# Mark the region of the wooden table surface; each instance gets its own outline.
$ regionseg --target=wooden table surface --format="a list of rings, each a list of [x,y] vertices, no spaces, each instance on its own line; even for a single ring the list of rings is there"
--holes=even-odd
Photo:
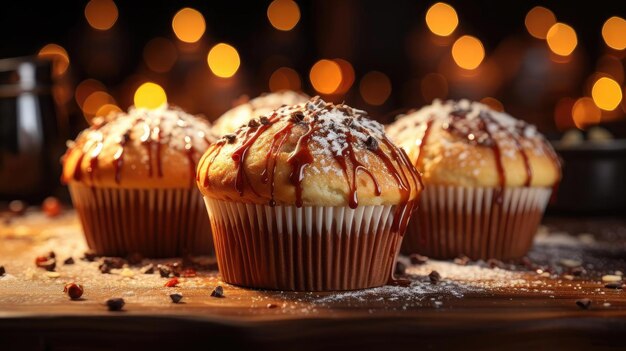
[[[163,287],[167,279],[157,274],[142,274],[139,268],[149,262],[170,263],[177,260],[144,261],[137,265],[103,274],[98,269],[99,263],[80,260],[86,249],[75,213],[70,210],[52,220],[32,208],[26,215],[0,224],[0,263],[8,272],[0,279],[0,350],[150,349],[187,350],[216,348],[289,350],[388,348],[397,346],[415,349],[461,348],[468,349],[615,349],[626,348],[626,291],[619,289],[607,289],[601,279],[602,275],[626,272],[626,219],[581,219],[547,218],[528,257],[533,265],[472,262],[463,266],[450,261],[428,260],[425,264],[411,265],[406,257],[399,258],[407,264],[407,276],[412,282],[410,287],[391,286],[345,293],[295,293],[241,289],[221,282],[217,271],[209,269],[199,270],[197,277],[181,278],[177,288]],[[58,264],[54,273],[35,267],[35,257],[55,251]],[[81,283],[85,290],[82,300],[72,302],[62,291],[66,282]],[[103,302],[112,297],[123,297],[127,304],[122,312],[109,312]],[[438,284],[431,284],[427,275],[435,269],[443,278]],[[224,286],[225,298],[210,297],[216,285]],[[183,303],[173,304],[168,296],[174,292],[183,293]],[[581,299],[591,299],[590,308],[582,309],[575,302]],[[579,277],[569,273],[578,262],[584,269]],[[66,257],[74,257],[76,264],[62,265]]]

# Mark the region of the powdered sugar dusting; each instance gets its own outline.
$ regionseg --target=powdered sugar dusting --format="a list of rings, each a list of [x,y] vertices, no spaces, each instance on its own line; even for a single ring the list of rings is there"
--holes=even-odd
[[[514,118],[506,113],[493,110],[484,104],[463,99],[458,101],[448,101],[434,100],[432,104],[421,109],[404,115],[400,115],[396,121],[387,128],[390,137],[403,145],[409,145],[413,143],[420,145],[425,132],[427,121],[434,120],[436,125],[455,134],[462,136],[462,143],[483,145],[488,146],[495,141],[503,151],[503,157],[514,158],[519,151],[516,140],[524,147],[529,149],[538,155],[542,155],[546,152],[543,146],[544,138],[537,130],[535,126]],[[448,144],[449,147],[459,147],[458,143]]]
[[[169,145],[173,150],[184,151],[192,147],[199,153],[204,152],[208,146],[208,142],[212,139],[210,132],[210,125],[207,121],[189,114],[178,108],[172,108],[165,105],[156,109],[135,108],[131,107],[127,113],[114,113],[104,117],[98,117],[94,119],[94,126],[82,132],[76,140],[84,140],[82,151],[86,153],[100,145],[100,147],[118,147],[124,139],[129,138],[126,145],[133,144],[137,146],[150,140],[154,142]]]

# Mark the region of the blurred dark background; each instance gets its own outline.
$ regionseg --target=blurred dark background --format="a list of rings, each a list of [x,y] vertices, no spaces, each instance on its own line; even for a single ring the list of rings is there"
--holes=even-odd
[[[370,110],[382,118],[390,119],[391,111],[421,106],[436,97],[482,99],[490,96],[501,102],[507,111],[537,124],[546,132],[557,131],[553,112],[560,99],[590,96],[586,82],[594,73],[612,70],[598,61],[623,60],[623,50],[610,49],[602,38],[603,23],[612,16],[626,17],[626,3],[617,1],[569,2],[448,1],[458,15],[458,26],[449,37],[432,35],[425,21],[426,10],[436,2],[400,1],[301,1],[297,2],[300,14],[298,23],[289,31],[276,30],[267,18],[268,1],[116,1],[117,19],[109,30],[94,29],[86,19],[86,1],[59,1],[51,2],[17,1],[4,2],[0,19],[0,29],[3,33],[0,57],[35,55],[47,44],[57,44],[67,51],[69,67],[65,74],[69,91],[57,100],[68,100],[68,113],[80,114],[73,95],[76,85],[88,78],[100,81],[122,109],[132,104],[133,93],[142,82],[153,81],[163,86],[170,102],[213,119],[229,107],[234,99],[243,94],[253,97],[270,89],[269,82],[272,73],[281,67],[289,67],[298,72],[301,90],[316,95],[309,78],[310,69],[319,59],[345,59],[354,69],[354,79],[347,91],[328,97]],[[556,21],[568,24],[575,30],[578,43],[570,57],[554,57],[544,40],[532,38],[525,25],[525,17],[534,6],[543,6],[554,14]],[[238,51],[242,64],[232,78],[215,78],[206,63],[207,51],[218,42],[228,43]],[[455,39],[465,34],[479,38],[486,54],[477,70],[459,69],[450,57],[450,49]],[[189,44],[178,40],[172,29],[172,18],[185,6],[200,11],[206,23],[206,31],[196,43]],[[171,67],[157,72],[146,64],[145,52],[147,44],[156,37],[167,39],[175,50],[175,61]],[[369,105],[360,93],[359,83],[369,71],[378,71],[390,78],[391,92],[381,105],[379,97]],[[623,68],[618,72],[605,72],[623,86]],[[433,86],[432,92],[424,94],[423,84]],[[603,113],[612,121],[621,117]],[[623,116],[622,103],[617,114]],[[157,50],[152,56],[165,55]]]
[[[625,102],[622,98],[624,82],[624,60],[626,44],[626,2],[614,1],[573,2],[569,1],[448,1],[441,3],[434,1],[279,0],[271,1],[135,1],[93,0],[89,1],[6,1],[0,12],[0,58],[31,56],[52,60],[53,79],[50,86],[58,122],[51,138],[62,140],[74,137],[94,116],[125,109],[134,104],[149,106],[166,101],[212,120],[238,102],[275,89],[295,89],[365,109],[382,122],[390,122],[397,113],[429,103],[435,98],[468,98],[481,101],[535,124],[552,140],[565,140],[568,145],[594,140],[610,141],[626,137]],[[11,70],[12,65],[0,64],[0,70]]]

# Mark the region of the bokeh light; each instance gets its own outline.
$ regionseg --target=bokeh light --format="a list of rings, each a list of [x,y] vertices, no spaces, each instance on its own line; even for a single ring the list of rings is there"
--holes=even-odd
[[[118,9],[113,0],[90,0],[85,7],[84,14],[87,21],[92,28],[99,30],[108,30],[115,24],[118,18]]]
[[[556,22],[556,18],[553,12],[546,8],[541,6],[536,6],[530,10],[527,14],[525,18],[525,24],[526,28],[530,35],[536,38],[541,39],[546,39],[547,34],[549,30]]]
[[[615,109],[620,103],[622,99],[622,91],[620,85],[614,80],[610,78],[606,77],[602,77],[596,81],[593,85],[591,93],[594,103],[600,108],[604,110],[611,111]]]
[[[420,84],[421,92],[425,102],[429,103],[436,99],[445,99],[448,94],[448,84],[446,78],[442,75],[438,73],[429,73],[421,80]]]
[[[154,38],[147,43],[143,51],[143,57],[148,68],[155,72],[161,73],[168,72],[173,66],[178,58],[178,54],[175,45],[170,40],[163,38]]]
[[[136,91],[134,95],[134,103],[135,107],[142,108],[155,109],[167,103],[167,97],[164,89],[159,85],[155,83],[151,82],[146,82],[141,85]]]
[[[70,62],[69,57],[67,52],[64,48],[56,44],[52,43],[46,45],[40,49],[38,53],[38,57],[41,58],[49,59],[52,61],[53,69],[53,75],[58,77],[64,74],[67,70]]]
[[[546,38],[548,45],[552,52],[558,55],[563,56],[569,56],[573,52],[576,47],[578,42],[576,33],[572,27],[566,24],[562,23],[555,23],[549,30],[547,34]]]
[[[240,64],[240,58],[236,49],[231,45],[224,43],[218,43],[212,48],[210,50],[207,57],[207,62],[212,72],[217,76],[223,78],[228,78],[233,76],[239,68]]]
[[[103,91],[95,91],[88,96],[84,101],[82,106],[83,114],[89,119],[97,115],[98,110],[103,106],[109,104],[115,104],[115,99],[109,94]]]
[[[626,47],[626,20],[620,17],[614,16],[607,20],[604,24],[602,28],[602,36],[606,44],[613,49],[618,50],[624,50]]]
[[[355,79],[355,72],[353,66],[346,60],[339,58],[333,60],[340,66],[342,78],[340,84],[335,93],[340,94],[344,94],[349,91],[353,84]]]
[[[172,28],[177,38],[182,41],[188,43],[194,43],[200,40],[206,29],[206,24],[203,15],[197,10],[190,8],[183,8],[176,13],[172,21]]]
[[[572,116],[575,126],[580,129],[584,129],[590,126],[595,125],[599,123],[601,119],[601,111],[596,105],[592,99],[588,97],[582,97],[575,102],[572,108]]]
[[[309,76],[314,89],[322,94],[332,94],[337,91],[342,82],[342,73],[341,68],[338,63],[332,60],[322,59],[315,63],[311,68]]]
[[[269,87],[270,91],[274,92],[282,90],[292,90],[299,91],[301,88],[301,81],[298,73],[294,69],[287,67],[280,67],[271,74],[269,81]]]
[[[121,108],[114,104],[103,104],[97,111],[95,115],[96,116],[107,116],[111,113],[117,113],[122,111]]]
[[[96,80],[92,79],[86,79],[77,85],[74,94],[77,105],[81,108],[84,104],[84,103],[88,96],[97,91],[105,91],[106,89],[104,85],[100,82]]]
[[[472,36],[464,35],[456,40],[452,48],[452,56],[457,65],[462,68],[469,70],[477,68],[483,60],[485,56],[484,48],[480,40]]]
[[[392,90],[390,79],[384,73],[376,71],[371,71],[364,76],[360,81],[359,90],[364,101],[370,105],[377,106],[384,104],[390,95]]]
[[[439,36],[448,36],[454,32],[457,27],[459,22],[457,13],[453,7],[443,2],[438,2],[431,6],[427,11],[425,19],[426,19],[426,23],[431,32]]]
[[[267,11],[267,16],[272,26],[277,29],[283,31],[288,31],[294,28],[300,20],[300,10],[296,2],[292,0],[274,0],[269,4]]]
[[[488,106],[495,111],[504,112],[504,107],[502,103],[498,100],[496,98],[490,97],[486,97],[482,99],[481,98],[480,102]]]

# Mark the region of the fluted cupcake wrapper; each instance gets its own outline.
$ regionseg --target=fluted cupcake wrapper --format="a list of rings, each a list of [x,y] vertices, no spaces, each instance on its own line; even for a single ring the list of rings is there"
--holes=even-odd
[[[204,198],[211,221],[219,269],[223,280],[232,284],[256,288],[299,291],[323,291],[360,289],[385,285],[390,278],[402,239],[402,234],[391,230],[396,206],[360,206],[355,209],[347,207],[328,207],[314,206],[308,207],[255,205]]]
[[[408,226],[406,236],[402,248],[403,253],[418,253],[435,258],[453,258],[465,255],[473,259],[514,259],[523,257],[529,249],[551,194],[551,188],[532,187],[506,188],[501,196],[501,202],[496,201],[499,188],[473,188],[438,186],[428,186],[421,195],[419,209],[414,213]]]
[[[190,254],[213,254],[213,247],[209,221],[206,216],[201,194],[195,189],[123,189],[90,187],[75,183],[69,185],[71,196],[83,228],[88,246],[98,254],[110,256],[123,256],[137,252],[147,257],[175,257]]]

